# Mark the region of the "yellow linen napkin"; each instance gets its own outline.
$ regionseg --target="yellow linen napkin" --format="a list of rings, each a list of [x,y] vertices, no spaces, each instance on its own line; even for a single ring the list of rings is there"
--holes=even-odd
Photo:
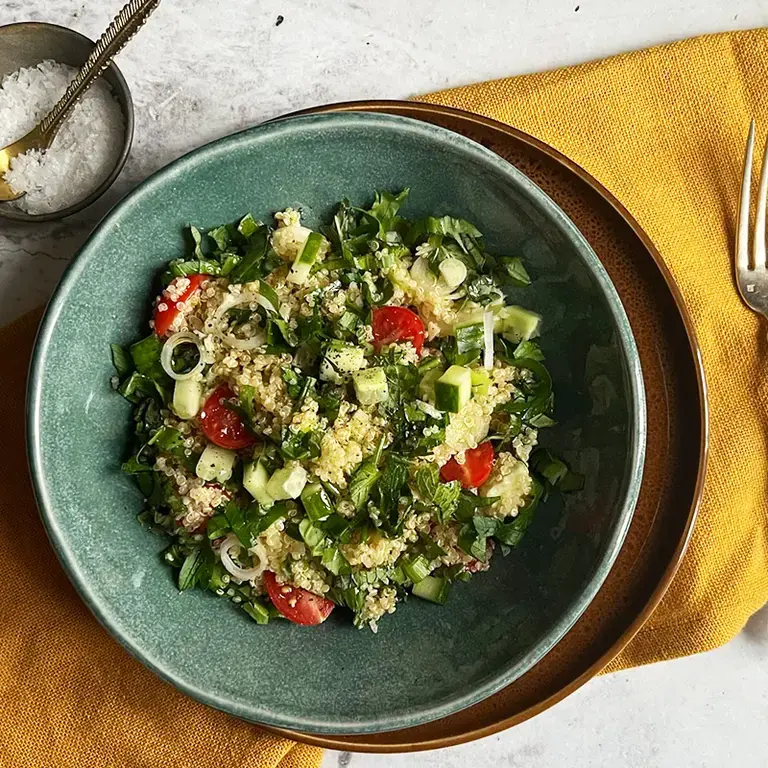
[[[37,513],[28,476],[24,446],[24,389],[31,348],[40,313],[34,312],[0,332],[0,380],[2,384],[0,486],[0,766],[11,768],[222,768],[318,768],[323,750],[286,740],[192,700],[159,679],[121,648],[99,625],[76,594],[54,556]]]
[[[759,319],[740,302],[732,281],[731,254],[742,162],[749,120],[755,116],[761,138],[768,134],[768,90],[765,86],[768,55],[768,29],[697,38],[552,72],[496,81],[432,94],[421,100],[467,110],[505,122],[549,143],[590,172],[621,200],[655,243],[681,289],[696,326],[708,383],[711,420],[710,463],[699,519],[682,566],[660,606],[611,668],[616,669],[711,649],[730,640],[768,599],[768,370],[768,346]]]

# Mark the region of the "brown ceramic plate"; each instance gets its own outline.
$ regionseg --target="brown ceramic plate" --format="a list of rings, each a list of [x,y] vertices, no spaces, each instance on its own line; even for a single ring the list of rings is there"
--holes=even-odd
[[[641,494],[625,544],[606,582],[580,620],[557,646],[529,672],[501,692],[447,718],[404,730],[356,736],[317,735],[272,729],[300,741],[338,750],[392,752],[441,748],[481,738],[524,721],[560,701],[602,670],[629,643],[659,602],[677,570],[687,546],[701,498],[707,454],[707,413],[703,370],[692,324],[679,291],[655,247],[626,209],[600,183],[560,153],[532,137],[496,121],[448,108],[405,102],[383,101],[346,103],[317,108],[309,112],[350,111],[380,111],[431,122],[463,134],[496,152],[523,172],[556,201],[581,230],[605,266],[625,305],[640,353],[648,406],[647,454]],[[589,508],[570,518],[567,525],[589,526]]]

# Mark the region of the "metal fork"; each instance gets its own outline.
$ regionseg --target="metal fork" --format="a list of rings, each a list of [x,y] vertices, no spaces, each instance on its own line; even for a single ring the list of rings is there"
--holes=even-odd
[[[739,203],[736,234],[735,261],[735,275],[738,288],[743,301],[754,311],[768,317],[768,263],[766,259],[766,205],[768,198],[768,142],[766,143],[759,183],[753,239],[752,257],[750,259],[749,237],[750,203],[753,159],[755,139],[755,121],[751,120],[745,155],[744,168]]]

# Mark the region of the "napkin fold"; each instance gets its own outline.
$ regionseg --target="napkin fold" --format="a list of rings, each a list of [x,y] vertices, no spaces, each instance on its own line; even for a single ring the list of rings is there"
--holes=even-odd
[[[69,583],[50,546],[37,511],[29,479],[24,448],[25,383],[33,341],[40,314],[38,310],[0,331],[0,381],[2,385],[0,472],[0,766],[12,768],[236,768],[319,768],[323,750],[289,741],[192,700],[158,678],[119,646],[95,620]]]
[[[431,94],[420,99],[473,112],[513,125],[555,147],[596,177],[627,207],[656,245],[680,288],[695,325],[707,377],[711,429],[709,467],[698,521],[683,564],[656,612],[610,668],[616,669],[713,649],[731,639],[768,599],[768,381],[765,376],[768,348],[760,319],[741,303],[733,283],[731,255],[745,143],[750,119],[755,117],[761,138],[768,134],[768,90],[765,86],[768,55],[768,28],[695,38],[566,69],[485,83]]]

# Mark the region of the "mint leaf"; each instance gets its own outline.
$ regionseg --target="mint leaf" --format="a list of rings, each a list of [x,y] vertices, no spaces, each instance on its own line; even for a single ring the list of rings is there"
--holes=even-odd
[[[457,481],[452,481],[448,483],[441,482],[439,475],[439,469],[436,464],[429,463],[421,466],[415,471],[414,481],[419,494],[425,502],[434,504],[440,510],[442,522],[453,516],[457,506],[462,485]]]
[[[351,499],[355,506],[356,510],[360,511],[366,505],[374,486],[379,479],[380,473],[377,467],[377,460],[375,456],[370,456],[361,463],[355,471],[350,480],[349,485],[349,491]]]
[[[391,518],[397,511],[399,499],[402,490],[406,484],[409,476],[409,465],[407,461],[396,455],[390,453],[378,482],[378,487],[380,495],[380,507],[382,514]]]

